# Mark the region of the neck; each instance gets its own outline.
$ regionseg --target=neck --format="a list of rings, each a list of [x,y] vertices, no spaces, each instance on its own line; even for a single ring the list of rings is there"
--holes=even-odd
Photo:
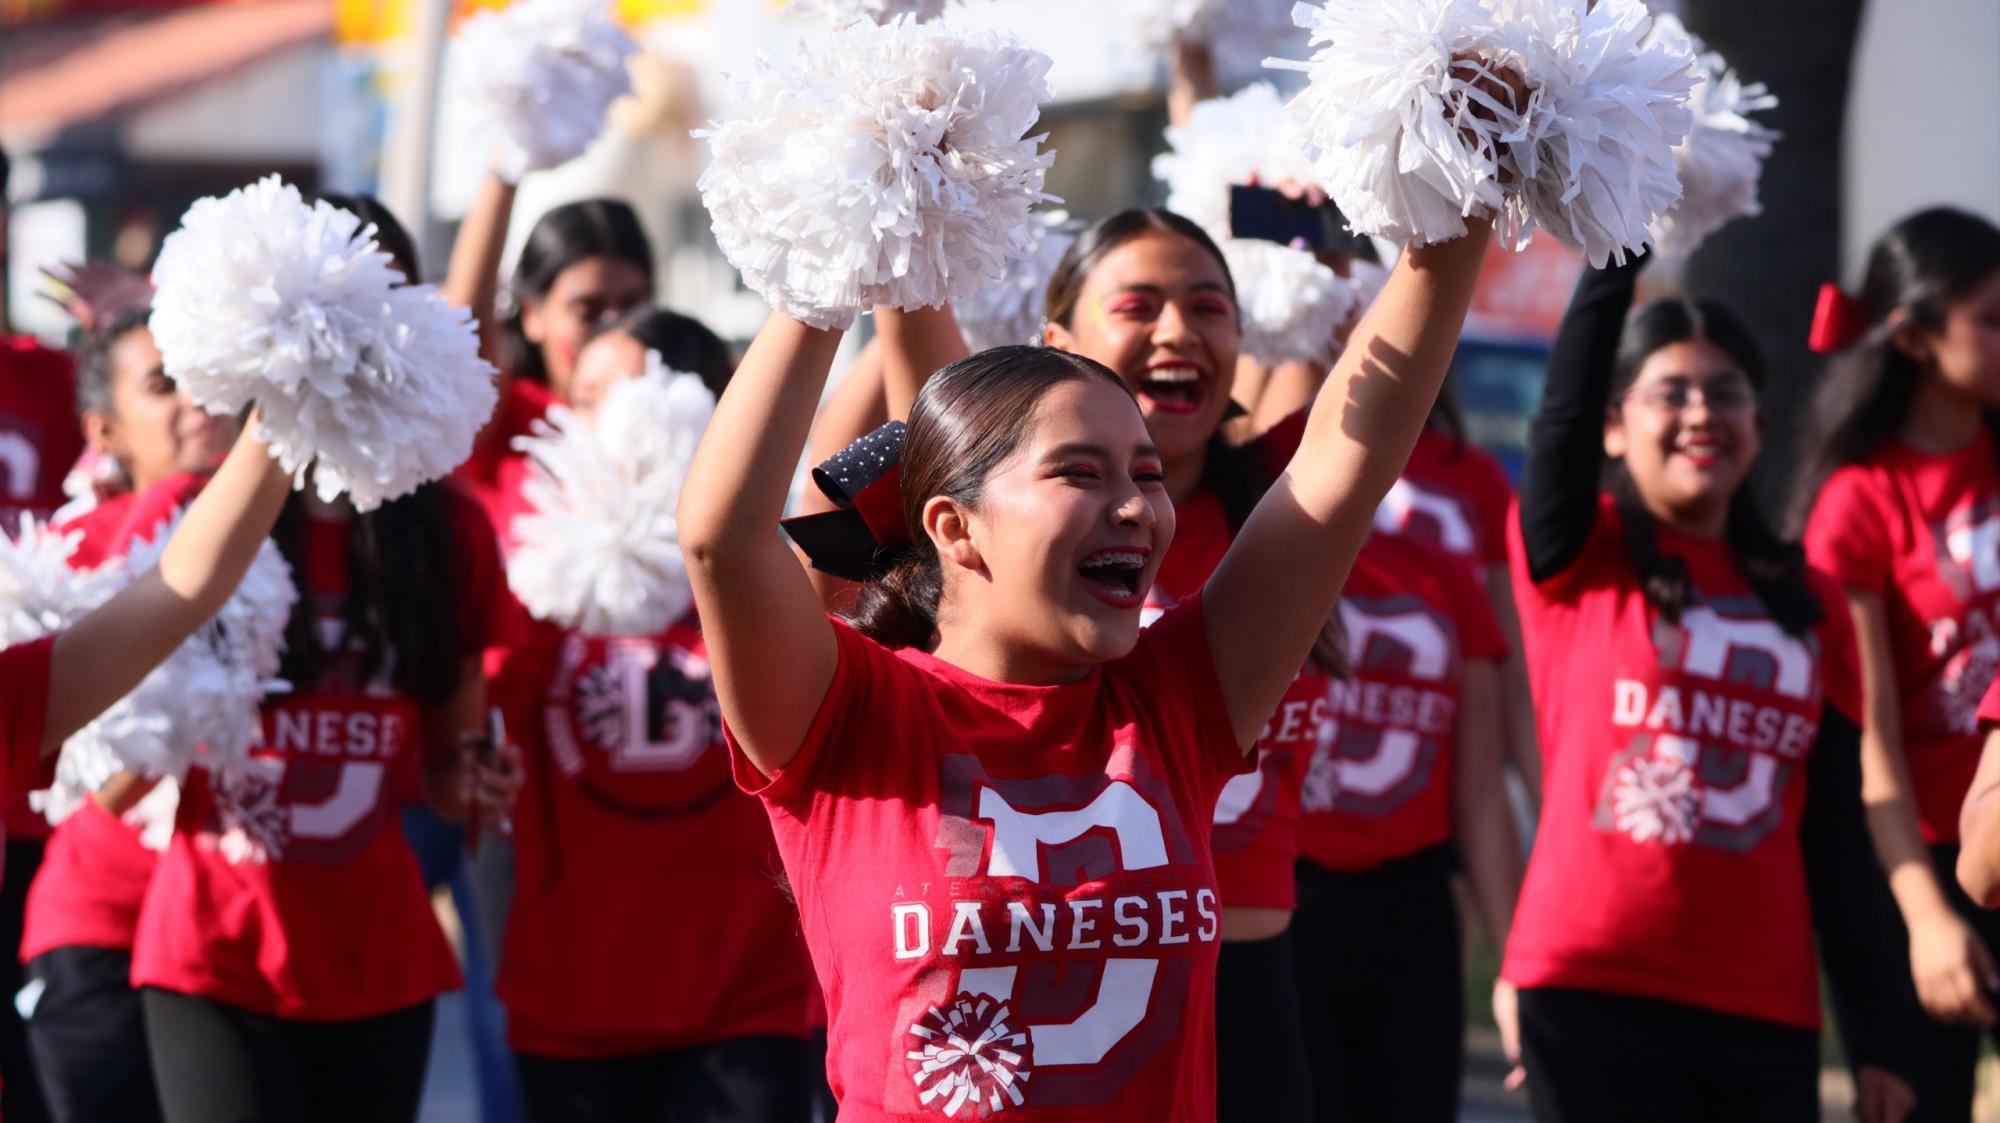
[[[981,678],[1006,684],[1037,686],[1056,685],[1079,681],[1090,673],[1091,666],[1053,660],[1044,654],[1007,642],[992,628],[964,625],[952,626],[941,620],[939,628],[939,643],[931,653],[939,659]]]
[[[1957,450],[1976,438],[1983,424],[1984,402],[1946,382],[1932,371],[1921,376],[1908,414],[1899,434],[1905,442],[1925,452],[1944,453]]]
[[[1727,531],[1729,507],[1728,501],[1679,509],[1666,507],[1642,495],[1641,503],[1659,524],[1687,537],[1715,541],[1723,539]]]
[[[1205,441],[1189,452],[1165,462],[1167,496],[1176,507],[1183,505],[1199,487],[1204,473],[1206,457],[1209,442]]]

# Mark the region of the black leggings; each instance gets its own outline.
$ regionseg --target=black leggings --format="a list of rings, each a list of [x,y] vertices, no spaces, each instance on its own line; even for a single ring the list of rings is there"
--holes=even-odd
[[[31,987],[39,989],[26,1024],[29,1045],[50,1118],[60,1123],[153,1123],[160,1119],[139,993],[129,984],[131,957],[128,951],[109,948],[75,946],[52,949],[26,964]]]
[[[1982,1035],[1990,1034],[2000,1047],[2000,1031],[1949,1025],[1930,1018],[1919,1009],[1915,1019],[1915,1076],[1913,1084],[1919,1102],[1906,1123],[1964,1123],[1972,1117],[1975,1077]],[[2000,958],[2000,913],[1977,908],[1958,883],[1955,869],[1960,848],[1956,843],[1931,846],[1932,863],[1938,880],[1955,911],[1978,932],[1990,953]],[[1908,964],[1907,931],[1898,912],[1894,929],[1898,944],[1893,962]],[[1915,1002],[1913,980],[1910,1001]]]
[[[1454,1123],[1458,1113],[1464,1030],[1463,964],[1459,922],[1451,887],[1452,859],[1448,847],[1437,847],[1364,871],[1335,873],[1306,860],[1297,864],[1298,908],[1293,928],[1298,959],[1296,972],[1308,1054],[1311,1059],[1317,1120],[1344,1123]]]
[[[141,990],[150,1050],[164,1118],[170,1123],[395,1123],[417,1119],[431,1042],[434,1003],[430,1001],[379,1016],[344,1022],[310,1022],[271,1017],[213,1000],[149,987]]]
[[[1311,1074],[1303,1036],[1294,971],[1294,941],[1290,930],[1270,939],[1221,943],[1216,982],[1217,1123],[1303,1123],[1311,1118]]]
[[[0,870],[0,1074],[4,1074],[4,1084],[0,1084],[0,1114],[10,1123],[43,1123],[51,1117],[32,1062],[23,1018],[19,1015],[14,998],[26,980],[19,954],[28,891],[43,861],[45,843],[39,839],[17,838],[4,841],[4,870]]]
[[[1725,1014],[1683,1004],[1619,994],[1558,988],[1530,988],[1520,991],[1519,1010],[1523,1055],[1535,1117],[1541,1123],[1596,1123],[1602,1119],[1633,1123],[1735,1123],[1811,1123],[1818,1120],[1819,1035],[1812,1030],[1759,1019]]]
[[[530,1118],[535,1123],[809,1123],[812,1117],[815,1051],[809,1039],[758,1034],[685,1049],[606,1058],[577,1059],[515,1053]]]

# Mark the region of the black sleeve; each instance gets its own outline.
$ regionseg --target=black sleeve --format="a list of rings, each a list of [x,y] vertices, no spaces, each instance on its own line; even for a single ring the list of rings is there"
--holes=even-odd
[[[1612,369],[1639,272],[1648,255],[1638,253],[1620,265],[1583,271],[1553,344],[1549,359],[1542,403],[1533,424],[1519,492],[1521,527],[1530,576],[1538,583],[1560,574],[1575,561],[1591,535],[1596,515],[1603,455],[1602,437]]]
[[[1876,1065],[1911,1080],[1914,1069],[1914,1035],[1919,1014],[1885,878],[1876,859],[1861,797],[1860,728],[1830,705],[1823,708],[1818,737],[1806,762],[1806,800],[1798,829],[1820,955],[1832,990],[1850,1066]]]

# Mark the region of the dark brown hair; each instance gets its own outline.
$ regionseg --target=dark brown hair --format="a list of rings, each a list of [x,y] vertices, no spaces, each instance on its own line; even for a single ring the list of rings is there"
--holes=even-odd
[[[634,209],[625,201],[609,198],[591,198],[566,203],[547,212],[536,223],[523,243],[513,277],[506,294],[512,304],[503,319],[503,361],[509,374],[545,384],[549,377],[540,347],[527,338],[520,316],[523,305],[546,298],[561,274],[571,266],[593,257],[606,257],[628,263],[642,272],[650,288],[654,278],[652,246]]]
[[[1046,320],[1069,328],[1073,324],[1075,309],[1086,280],[1104,258],[1124,244],[1147,234],[1162,233],[1177,235],[1194,243],[1214,259],[1229,285],[1232,300],[1235,294],[1234,280],[1220,247],[1199,225],[1177,213],[1160,208],[1129,208],[1102,218],[1084,229],[1058,262],[1045,291]]]
[[[699,320],[664,308],[642,305],[594,329],[586,338],[586,344],[606,335],[621,334],[629,336],[642,346],[659,354],[668,369],[696,375],[719,400],[733,373],[736,361],[728,344]]]
[[[944,496],[971,508],[980,502],[989,476],[1020,447],[1040,400],[1057,385],[1098,378],[1130,394],[1117,374],[1087,357],[1049,348],[1015,345],[980,352],[947,365],[927,381],[912,407],[900,458],[900,489],[903,513],[912,544],[901,549],[884,575],[863,585],[858,605],[847,618],[856,629],[887,646],[928,649],[935,644],[943,572],[936,549],[922,530],[922,509],[933,497]]]

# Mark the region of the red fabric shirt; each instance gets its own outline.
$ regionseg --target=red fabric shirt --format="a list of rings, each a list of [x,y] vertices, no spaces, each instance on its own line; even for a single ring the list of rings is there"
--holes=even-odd
[[[73,359],[67,353],[48,348],[29,336],[0,336],[0,524],[10,535],[16,531],[20,512],[30,512],[44,519],[67,500],[62,489],[62,479],[85,448],[78,420]]]
[[[44,759],[40,752],[47,712],[53,636],[45,637],[0,649],[0,751],[4,751],[4,776],[0,776],[0,797],[48,786],[53,780],[55,756]]]
[[[1481,448],[1427,428],[1420,436],[1405,469],[1376,511],[1375,528],[1385,534],[1410,538],[1468,562],[1479,570],[1507,564],[1507,517],[1514,497],[1511,482],[1499,461]]]
[[[133,946],[140,909],[158,857],[140,843],[138,832],[89,799],[51,832],[43,862],[28,892],[20,953],[23,962],[60,947],[83,946],[128,950]],[[93,568],[114,557],[122,557],[135,535],[150,539],[164,517],[189,500],[209,477],[189,472],[164,479],[141,497],[128,492],[106,498],[99,505],[60,525],[63,530],[81,535],[69,562],[75,568]]]
[[[757,1034],[805,1035],[816,985],[794,907],[778,885],[779,857],[768,818],[759,803],[734,787],[701,635],[690,618],[657,637],[587,637],[542,623],[530,644],[512,653],[493,690],[508,708],[508,728],[525,752],[527,778],[514,820],[516,887],[497,987],[507,1007],[510,1039],[516,1050],[539,1055],[598,1057],[683,1048]]]
[[[1805,537],[1809,558],[1852,590],[1880,596],[1890,635],[1905,753],[1926,841],[1957,841],[1959,811],[1975,772],[1980,746],[1975,717],[1979,700],[2000,667],[2000,477],[1991,440],[1982,429],[1981,437],[1960,451],[1941,455],[1924,453],[1895,440],[1861,463],[1841,468],[1828,481],[1817,499]]]
[[[1686,560],[1692,590],[1680,625],[1658,620],[1647,606],[1623,545],[1619,513],[1605,501],[1585,550],[1568,570],[1539,586],[1528,577],[1516,525],[1514,578],[1545,760],[1544,808],[1505,957],[1503,976],[1518,986],[1562,986],[1638,995],[1804,1027],[1818,1026],[1820,999],[1797,823],[1805,793],[1805,758],[1816,739],[1823,698],[1850,715],[1859,711],[1851,625],[1834,582],[1812,575],[1827,612],[1813,634],[1802,639],[1782,633],[1744,583],[1726,544],[1659,531],[1659,549]]]
[[[253,752],[253,768],[221,787],[200,769],[190,774],[181,799],[176,831],[145,902],[134,953],[133,982],[216,999],[263,1014],[308,1021],[351,1020],[401,1009],[460,985],[456,962],[436,922],[417,864],[397,819],[401,804],[419,794],[426,751],[421,707],[379,676],[364,682],[355,657],[333,660],[317,682],[299,684],[264,707],[264,744]],[[468,652],[479,652],[500,577],[493,531],[475,505],[452,494],[450,510],[458,556],[454,585],[462,643]],[[316,519],[307,521],[305,597],[324,638],[337,639],[347,587],[348,524]]]
[[[1378,533],[1364,546],[1344,589],[1340,608],[1347,641],[1349,677],[1330,683],[1320,705],[1329,717],[1327,733],[1312,749],[1301,796],[1300,853],[1327,869],[1361,871],[1447,841],[1455,835],[1452,770],[1462,668],[1467,661],[1499,661],[1507,647],[1477,578],[1440,551]]]
[[[481,503],[506,546],[512,543],[511,529],[514,519],[526,509],[521,488],[531,470],[527,457],[513,447],[514,439],[531,434],[535,422],[545,417],[549,409],[558,402],[544,384],[510,376],[503,381],[499,404],[487,428],[481,433],[471,456],[452,474],[452,481]]]
[[[1215,1099],[1213,1005],[1220,908],[1205,836],[1217,795],[1227,778],[1248,766],[1234,742],[1196,597],[1187,599],[1142,634],[1135,651],[1070,685],[1022,686],[985,681],[918,651],[885,649],[838,623],[839,670],[795,760],[768,782],[737,750],[737,781],[765,799],[831,1013],[829,1075],[844,1121],[977,1118],[998,1110],[1020,1120],[1213,1120]]]

